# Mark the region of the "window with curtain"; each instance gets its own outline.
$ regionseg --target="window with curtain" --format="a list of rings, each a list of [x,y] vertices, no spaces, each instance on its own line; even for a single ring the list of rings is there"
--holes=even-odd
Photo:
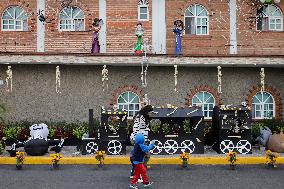
[[[265,5],[258,9],[257,12],[257,30],[262,31],[283,31],[283,16],[281,11],[280,8],[275,5]]]
[[[84,31],[85,29],[85,25],[84,14],[82,10],[78,7],[66,7],[60,12],[59,17],[59,30],[62,31]]]
[[[187,8],[184,15],[185,30],[185,34],[205,35],[208,35],[209,33],[209,27],[208,20],[209,22],[208,12],[203,6],[198,4],[195,4]]]
[[[5,10],[2,16],[2,31],[27,31],[28,29],[28,18],[27,14],[21,7],[17,6],[12,6],[14,7],[10,7]]]

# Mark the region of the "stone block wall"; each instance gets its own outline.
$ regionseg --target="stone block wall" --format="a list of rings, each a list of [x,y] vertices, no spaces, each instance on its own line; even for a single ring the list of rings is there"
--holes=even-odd
[[[141,85],[140,75],[141,71],[141,67],[114,66],[108,67],[109,71],[109,88],[104,91],[102,90],[101,75],[102,66],[86,66],[60,65],[61,77],[61,94],[57,94],[55,90],[55,65],[13,65],[13,92],[9,94],[6,90],[5,85],[0,86],[1,103],[6,103],[8,110],[7,118],[12,121],[27,120],[58,120],[75,121],[77,120],[88,121],[88,109],[93,108],[96,116],[99,117],[101,106],[109,107],[114,102],[113,97],[122,89],[128,89],[132,87],[134,91],[139,91],[138,95],[147,94],[153,105],[158,106],[169,104],[177,106],[185,106],[185,104],[189,104],[188,99],[192,92],[199,89],[202,85],[212,89],[217,90],[217,69],[206,67],[179,67],[178,82],[178,93],[174,91],[174,68],[166,66],[164,67],[149,67],[147,77],[148,86],[144,89]],[[223,104],[239,104],[246,99],[254,88],[260,81],[258,68],[222,68],[222,93],[219,100]],[[265,81],[267,86],[271,86],[275,90],[275,94],[279,94],[279,98],[274,99],[281,99],[282,105],[283,106],[284,92],[283,86],[284,80],[284,70],[279,68],[265,68],[266,77]],[[5,75],[6,65],[0,65],[0,73],[1,79],[5,79]],[[276,107],[277,111],[283,111],[283,107],[278,107],[277,102]]]

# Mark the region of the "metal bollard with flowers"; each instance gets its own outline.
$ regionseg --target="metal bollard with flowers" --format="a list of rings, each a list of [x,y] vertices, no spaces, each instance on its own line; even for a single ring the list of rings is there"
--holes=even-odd
[[[183,168],[187,168],[189,163],[188,161],[189,159],[189,155],[190,157],[189,153],[187,153],[183,152],[185,153],[180,154],[180,158],[182,161],[182,166]]]
[[[229,152],[227,155],[227,160],[229,161],[231,170],[235,170],[236,164],[235,164],[237,160],[237,153],[235,152]]]
[[[95,155],[96,160],[99,162],[98,167],[102,168],[101,167],[103,166],[105,157],[106,156],[105,151],[97,151]]]
[[[54,154],[50,154],[50,157],[52,157],[51,161],[52,163],[52,167],[55,169],[59,169],[59,163],[61,158],[63,158],[63,155],[62,155],[58,153]]]
[[[270,168],[276,168],[277,160],[279,158],[279,154],[278,153],[274,153],[269,150],[267,150],[265,157],[266,155],[266,163],[269,169]]]
[[[16,167],[19,171],[20,170],[22,169],[22,165],[24,164],[25,155],[25,152],[18,152],[20,151],[16,152]]]

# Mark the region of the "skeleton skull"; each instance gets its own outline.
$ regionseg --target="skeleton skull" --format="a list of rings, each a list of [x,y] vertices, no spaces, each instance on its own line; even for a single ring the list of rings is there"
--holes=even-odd
[[[30,127],[30,134],[32,139],[43,139],[47,140],[48,135],[49,133],[48,126],[46,124],[42,123],[38,124],[35,124]]]

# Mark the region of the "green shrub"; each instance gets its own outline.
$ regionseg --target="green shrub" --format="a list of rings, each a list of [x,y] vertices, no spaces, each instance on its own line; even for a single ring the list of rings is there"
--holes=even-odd
[[[158,119],[154,119],[150,121],[150,128],[153,133],[157,134],[159,132],[161,125],[161,121]]]
[[[254,122],[252,125],[252,135],[253,139],[256,139],[260,134],[260,129],[264,127],[265,126],[263,122]]]
[[[185,133],[190,133],[191,127],[190,120],[184,120],[183,125],[183,129]]]
[[[48,138],[53,139],[54,139],[55,135],[55,130],[57,130],[53,127],[50,127],[49,130]]]
[[[0,141],[0,155],[3,153],[4,149],[4,147]]]
[[[165,135],[169,134],[170,130],[170,125],[168,123],[164,123],[161,127],[162,127],[162,130]]]
[[[80,126],[79,126],[75,128],[73,128],[73,135],[78,139],[82,139],[82,138],[85,133],[88,133],[88,124],[86,123],[81,123]]]
[[[9,139],[16,140],[20,130],[20,127],[18,127],[12,126],[8,124],[5,128],[4,130],[6,138]]]
[[[4,122],[5,121],[5,117],[6,109],[5,105],[1,104],[0,105],[0,122]]]
[[[277,120],[273,118],[274,119],[268,119],[264,120],[263,124],[271,130],[272,134],[277,134],[281,132],[280,128],[281,122],[280,120]]]

